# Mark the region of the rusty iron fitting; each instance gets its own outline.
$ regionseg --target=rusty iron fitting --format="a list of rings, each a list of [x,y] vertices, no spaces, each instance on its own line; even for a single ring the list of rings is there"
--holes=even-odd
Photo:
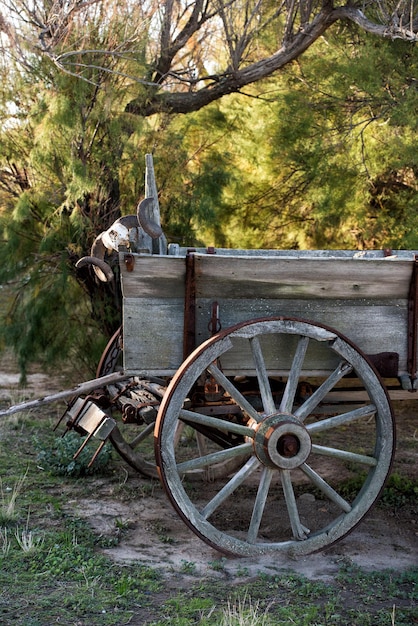
[[[136,424],[140,425],[144,423],[144,422],[140,415],[138,415],[137,407],[132,403],[125,403],[122,409],[122,421],[126,424]]]
[[[128,272],[132,272],[134,269],[135,263],[135,259],[134,255],[130,253],[126,253],[124,256],[124,262],[126,269]]]
[[[219,386],[215,379],[213,377],[209,377],[205,380],[204,389],[204,397],[207,402],[216,402],[220,401],[224,394],[223,388]]]

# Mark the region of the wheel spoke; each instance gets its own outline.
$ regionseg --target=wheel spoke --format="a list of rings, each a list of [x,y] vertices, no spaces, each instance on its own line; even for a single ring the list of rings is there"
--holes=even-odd
[[[229,432],[253,438],[254,436],[254,430],[246,426],[225,420],[206,415],[200,413],[182,409],[180,412],[180,418],[189,424],[199,424],[218,429],[223,432]]]
[[[212,364],[207,368],[210,373],[238,405],[246,413],[257,422],[259,422],[261,418],[259,414],[234,385],[221,371],[215,364]]]
[[[212,500],[208,502],[201,512],[202,516],[206,519],[235,491],[235,489],[241,485],[247,477],[251,475],[258,467],[260,463],[256,457],[251,457],[245,464],[212,499]]]
[[[254,544],[256,541],[268,494],[272,478],[274,474],[274,470],[268,468],[264,468],[261,477],[253,510],[248,532],[247,536],[247,540],[250,544]]]
[[[307,425],[306,427],[310,434],[325,431],[346,424],[348,424],[362,418],[369,417],[376,413],[376,406],[371,404],[339,415],[324,419],[318,422]]]
[[[134,450],[140,443],[148,437],[150,436],[154,429],[155,423],[153,422],[145,427],[131,442],[128,442],[130,447]]]
[[[325,481],[309,466],[305,462],[300,468],[302,471],[318,489],[319,489],[333,502],[343,511],[347,513],[351,511],[352,509],[351,505],[344,499]]]
[[[281,470],[281,478],[285,499],[291,525],[293,535],[295,539],[300,540],[306,539],[311,531],[305,527],[301,523],[297,506],[290,474],[289,470]]]
[[[300,374],[309,342],[309,337],[305,336],[299,338],[298,344],[295,353],[284,392],[280,406],[280,411],[291,413],[293,406],[299,380]]]
[[[377,465],[377,460],[373,457],[359,454],[348,451],[312,444],[312,452],[320,455],[327,456],[348,461],[355,462],[372,467]]]
[[[275,412],[276,408],[272,393],[264,360],[259,340],[257,336],[255,336],[250,341],[251,348],[257,375],[263,407],[266,414],[271,414]]]
[[[240,445],[225,449],[186,461],[178,463],[176,467],[179,473],[184,473],[184,472],[202,468],[207,466],[234,458],[247,455],[252,451],[252,443],[245,443]]]
[[[325,396],[335,385],[340,380],[346,375],[352,371],[353,367],[346,362],[341,363],[311,396],[295,411],[294,415],[303,421],[318,405]]]

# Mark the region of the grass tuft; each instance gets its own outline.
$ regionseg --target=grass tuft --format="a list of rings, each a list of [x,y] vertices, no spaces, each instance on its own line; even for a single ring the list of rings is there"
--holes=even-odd
[[[0,525],[7,525],[16,520],[18,516],[16,504],[18,497],[22,490],[28,471],[27,469],[24,475],[17,479],[13,487],[5,487],[1,478],[0,479]]]
[[[10,540],[8,536],[8,531],[6,527],[2,528],[0,528],[0,557],[6,557],[9,553],[11,545]]]
[[[28,513],[26,525],[23,529],[16,528],[15,535],[16,540],[21,550],[26,554],[32,553],[42,546],[44,542],[44,534],[37,534],[33,531],[29,529],[29,513]]]
[[[242,597],[234,601],[228,599],[227,606],[223,609],[222,613],[220,626],[266,626],[272,623],[271,622],[268,613],[270,605],[262,611],[260,604],[260,600],[253,602],[250,596],[246,594]]]

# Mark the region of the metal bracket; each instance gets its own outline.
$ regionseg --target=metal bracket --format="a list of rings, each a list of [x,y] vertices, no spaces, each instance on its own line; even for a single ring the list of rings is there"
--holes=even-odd
[[[73,429],[87,435],[80,447],[74,455],[73,459],[76,459],[90,440],[94,437],[100,440],[99,446],[89,463],[87,467],[91,467],[98,455],[103,448],[109,436],[116,425],[116,421],[110,417],[92,401],[88,398],[77,398],[73,404],[67,410],[66,415],[69,419],[67,421],[67,431]]]
[[[196,347],[196,289],[195,266],[195,249],[189,249],[185,259],[186,264],[185,283],[184,310],[183,353],[183,359],[186,359]]]
[[[411,391],[417,391],[417,352],[418,330],[418,255],[415,255],[414,260],[408,298],[408,336],[407,359],[407,369],[411,382]]]

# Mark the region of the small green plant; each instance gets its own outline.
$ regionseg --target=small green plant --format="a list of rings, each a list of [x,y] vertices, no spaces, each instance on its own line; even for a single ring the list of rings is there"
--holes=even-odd
[[[390,476],[382,495],[381,502],[386,505],[398,508],[410,502],[412,503],[417,501],[418,495],[418,482],[395,472]]]
[[[38,548],[43,544],[44,539],[43,535],[37,535],[32,531],[25,528],[21,530],[16,529],[15,536],[18,544],[22,551],[26,553],[34,552]]]
[[[89,441],[77,456],[75,456],[85,439],[80,437],[76,432],[69,432],[64,437],[56,438],[52,445],[46,445],[42,442],[37,442],[38,451],[38,463],[47,471],[56,476],[67,476],[75,478],[101,472],[108,466],[111,458],[111,445],[106,444],[92,465],[90,462],[97,447],[97,441]]]
[[[245,577],[249,576],[249,571],[248,567],[238,566],[236,573],[237,576],[240,577]]]
[[[225,568],[226,558],[221,558],[214,561],[212,561],[209,563],[211,567],[214,571],[223,571]]]
[[[83,588],[89,592],[90,592],[92,599],[95,595],[95,592],[102,587],[101,580],[101,576],[90,576],[83,565],[79,569],[79,570],[83,577],[83,581],[78,582],[79,587]]]
[[[192,574],[196,572],[196,563],[185,560],[182,560],[181,565],[181,572],[185,573]]]
[[[162,543],[171,544],[174,542],[173,538],[169,535],[170,529],[165,525],[158,520],[151,521],[150,528],[157,534],[158,538]]]

